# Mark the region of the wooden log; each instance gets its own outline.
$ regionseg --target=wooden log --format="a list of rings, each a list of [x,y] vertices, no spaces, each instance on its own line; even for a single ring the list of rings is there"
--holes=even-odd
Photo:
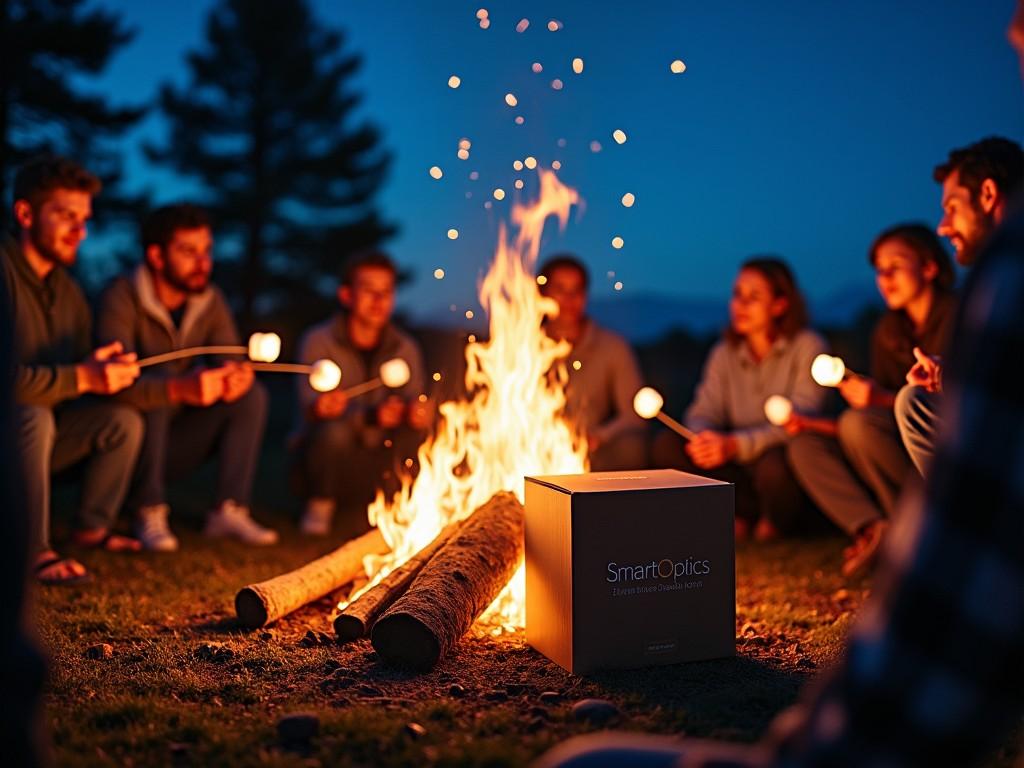
[[[421,570],[462,525],[461,521],[447,525],[433,541],[400,566],[396,568],[377,584],[360,596],[345,608],[335,619],[334,628],[339,641],[348,642],[368,636],[371,629],[377,618],[402,596]]]
[[[342,587],[364,573],[363,559],[366,555],[387,553],[389,547],[378,529],[372,529],[335,550],[297,569],[266,581],[244,587],[236,594],[235,603],[237,617],[243,626],[255,629],[266,625],[306,604]]]
[[[405,593],[375,623],[371,632],[372,644],[385,662],[417,670],[428,670],[445,656],[507,584],[519,566],[523,553],[524,514],[522,506],[513,494],[504,492],[496,495],[476,511],[423,568]]]

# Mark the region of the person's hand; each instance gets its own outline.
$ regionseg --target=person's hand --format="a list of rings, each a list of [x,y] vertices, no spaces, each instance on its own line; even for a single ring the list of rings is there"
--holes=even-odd
[[[697,466],[703,469],[713,469],[723,465],[735,457],[737,450],[737,444],[734,436],[712,430],[704,430],[697,434],[695,438],[688,443],[685,450],[689,456]]]
[[[140,374],[136,353],[124,354],[122,342],[116,341],[108,345],[100,347],[93,351],[89,358],[75,367],[76,380],[78,392],[111,395],[132,385]]]
[[[401,399],[396,396],[390,396],[379,405],[377,409],[377,422],[379,426],[385,429],[395,428],[401,425],[405,412],[405,404]]]
[[[940,358],[923,353],[919,347],[914,347],[913,352],[917,361],[907,374],[906,379],[909,384],[923,387],[930,392],[940,392],[942,388],[942,366]]]
[[[841,395],[853,409],[863,409],[869,407],[873,403],[877,386],[872,379],[851,373],[839,383],[838,388]]]
[[[588,453],[592,454],[599,450],[599,449],[605,442],[598,436],[593,434],[587,435]]]
[[[243,397],[250,391],[255,379],[255,373],[251,365],[246,362],[236,362],[232,361],[225,364],[226,374],[224,378],[224,390],[222,398],[224,402],[231,403]]]
[[[790,437],[794,437],[802,433],[805,429],[807,425],[807,421],[805,417],[797,412],[793,411],[789,420],[781,426]]]
[[[314,403],[313,410],[316,418],[322,420],[329,420],[339,418],[346,410],[349,399],[343,390],[339,389],[320,394]]]
[[[174,403],[179,403],[196,407],[209,407],[223,398],[225,391],[225,379],[230,370],[225,366],[221,367],[198,369],[187,374],[170,379],[168,383],[168,392],[170,400]]]
[[[422,431],[427,429],[431,426],[434,416],[434,405],[432,401],[428,400],[417,400],[409,403],[408,416],[408,420],[409,426],[416,430]]]

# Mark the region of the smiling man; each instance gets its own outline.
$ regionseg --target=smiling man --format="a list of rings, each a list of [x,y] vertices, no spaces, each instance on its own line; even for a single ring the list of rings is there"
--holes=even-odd
[[[128,504],[136,519],[137,534],[147,550],[170,551],[178,549],[178,539],[169,528],[166,483],[190,472],[212,456],[219,464],[215,506],[207,515],[205,533],[212,537],[233,537],[253,546],[275,544],[277,533],[256,523],[250,516],[249,505],[268,410],[268,395],[247,363],[230,360],[195,366],[192,358],[150,367],[133,388],[118,397],[140,411],[146,421],[146,432]],[[223,294],[211,281],[213,241],[209,219],[202,209],[186,203],[162,207],[152,212],[142,225],[143,263],[129,274],[115,279],[101,299],[97,325],[100,340],[119,340],[127,349],[144,357],[200,345],[240,345],[239,334]]]
[[[89,575],[79,561],[58,556],[50,544],[50,475],[80,464],[84,469],[75,540],[79,545],[118,551],[138,550],[138,541],[112,533],[112,526],[123,501],[142,438],[143,422],[132,409],[111,401],[108,397],[132,385],[140,373],[134,357],[115,341],[90,352],[92,316],[81,290],[67,270],[75,263],[80,243],[85,239],[94,196],[101,190],[98,179],[73,161],[57,157],[42,157],[23,166],[15,176],[13,210],[16,227],[14,237],[0,234],[0,260],[13,312],[16,372],[15,393],[19,448],[37,579],[46,584],[81,582]]]
[[[937,228],[938,235],[948,238],[954,247],[958,263],[966,267],[971,266],[995,229],[1004,219],[1010,200],[1024,186],[1024,152],[1016,142],[1001,137],[990,137],[969,146],[951,151],[946,162],[935,167],[934,179],[942,185],[942,217]],[[907,385],[899,391],[895,404],[895,414],[901,437],[916,468],[924,474],[934,453],[935,441],[940,424],[943,364],[940,356],[915,348],[916,361],[906,376]]]

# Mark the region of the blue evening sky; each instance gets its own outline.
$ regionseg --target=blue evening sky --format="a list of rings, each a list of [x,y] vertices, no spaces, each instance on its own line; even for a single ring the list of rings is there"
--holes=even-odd
[[[417,278],[402,293],[399,304],[416,317],[476,306],[475,284],[493,252],[499,219],[507,215],[515,195],[513,161],[532,154],[544,165],[560,159],[562,179],[579,190],[587,206],[563,234],[550,232],[546,251],[573,249],[594,269],[594,298],[620,300],[655,294],[683,299],[725,298],[737,264],[752,253],[775,252],[789,259],[808,295],[819,304],[845,292],[871,287],[864,251],[878,230],[903,220],[937,221],[939,193],[930,170],[951,148],[994,133],[1022,139],[1024,104],[1017,63],[1004,37],[1014,0],[880,0],[674,1],[463,2],[459,0],[314,0],[317,17],[345,31],[348,45],[365,59],[355,85],[366,97],[360,113],[378,124],[396,161],[379,201],[385,215],[402,227],[389,249]],[[150,99],[163,79],[186,82],[183,53],[201,42],[210,0],[159,2],[103,0],[139,32],[101,80],[103,89],[126,101]],[[143,136],[161,136],[163,128],[156,113],[132,139],[130,173],[163,203],[188,193],[188,186],[148,166],[136,146]],[[473,141],[469,161],[455,158],[461,136]],[[500,185],[509,195],[487,211],[483,204]],[[489,9],[490,27],[482,31],[474,14],[480,6]],[[678,57],[688,66],[684,75],[671,75],[668,64]],[[624,129],[629,141],[620,147],[610,137],[614,129]],[[522,173],[527,196],[536,188],[534,175]],[[626,191],[637,195],[630,210],[618,202]],[[445,170],[441,182],[427,175],[432,164]],[[504,93],[516,93],[519,107],[506,107]],[[571,60],[584,58],[583,74],[573,74]],[[457,91],[446,87],[452,73],[463,79]],[[615,234],[626,240],[622,251],[610,247]],[[564,24],[557,33],[546,30],[550,18]],[[521,18],[531,21],[525,33],[514,31]],[[556,76],[566,84],[560,92],[549,87]],[[431,276],[437,266],[448,274],[441,282]],[[451,226],[461,233],[455,242],[445,236]],[[535,60],[545,67],[540,75],[530,71]]]

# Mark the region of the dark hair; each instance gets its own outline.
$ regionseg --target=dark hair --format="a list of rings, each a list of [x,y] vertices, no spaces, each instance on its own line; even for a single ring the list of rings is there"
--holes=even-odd
[[[780,258],[769,256],[759,256],[748,259],[741,265],[740,272],[747,270],[757,271],[769,284],[775,297],[787,299],[787,308],[784,314],[777,320],[776,329],[780,336],[791,338],[808,325],[808,315],[805,301],[790,267]],[[741,337],[735,333],[730,325],[726,332],[726,339],[734,344],[739,342]]]
[[[584,263],[576,256],[570,253],[559,253],[548,258],[540,267],[538,274],[544,276],[549,281],[552,273],[559,269],[572,269],[578,272],[583,281],[584,289],[589,289],[590,281],[590,275]]]
[[[190,203],[180,203],[163,206],[152,211],[144,220],[141,227],[141,240],[144,251],[154,244],[165,250],[173,239],[175,232],[182,230],[210,228],[211,224],[209,216],[203,208]]]
[[[875,238],[869,249],[869,264],[876,266],[878,248],[890,240],[897,240],[913,250],[923,264],[929,261],[935,263],[938,271],[933,282],[936,288],[947,291],[952,289],[955,281],[955,271],[950,257],[936,233],[929,226],[915,223],[894,226],[885,230]]]
[[[382,251],[376,250],[370,250],[357,253],[351,256],[345,263],[341,276],[341,285],[351,287],[355,279],[356,273],[361,269],[370,267],[384,269],[390,272],[396,278],[398,271],[390,256]]]
[[[15,175],[13,187],[13,201],[26,200],[33,210],[38,210],[55,190],[62,189],[85,192],[91,196],[97,195],[102,187],[100,180],[76,162],[70,159],[53,155],[44,155],[29,160],[19,168]]]
[[[1002,137],[989,137],[968,146],[952,150],[946,162],[935,167],[933,175],[935,180],[941,184],[954,172],[959,172],[959,183],[970,191],[972,200],[977,200],[984,179],[992,179],[1003,196],[1008,197],[1013,196],[1021,187],[1024,182],[1024,151],[1018,143]]]

